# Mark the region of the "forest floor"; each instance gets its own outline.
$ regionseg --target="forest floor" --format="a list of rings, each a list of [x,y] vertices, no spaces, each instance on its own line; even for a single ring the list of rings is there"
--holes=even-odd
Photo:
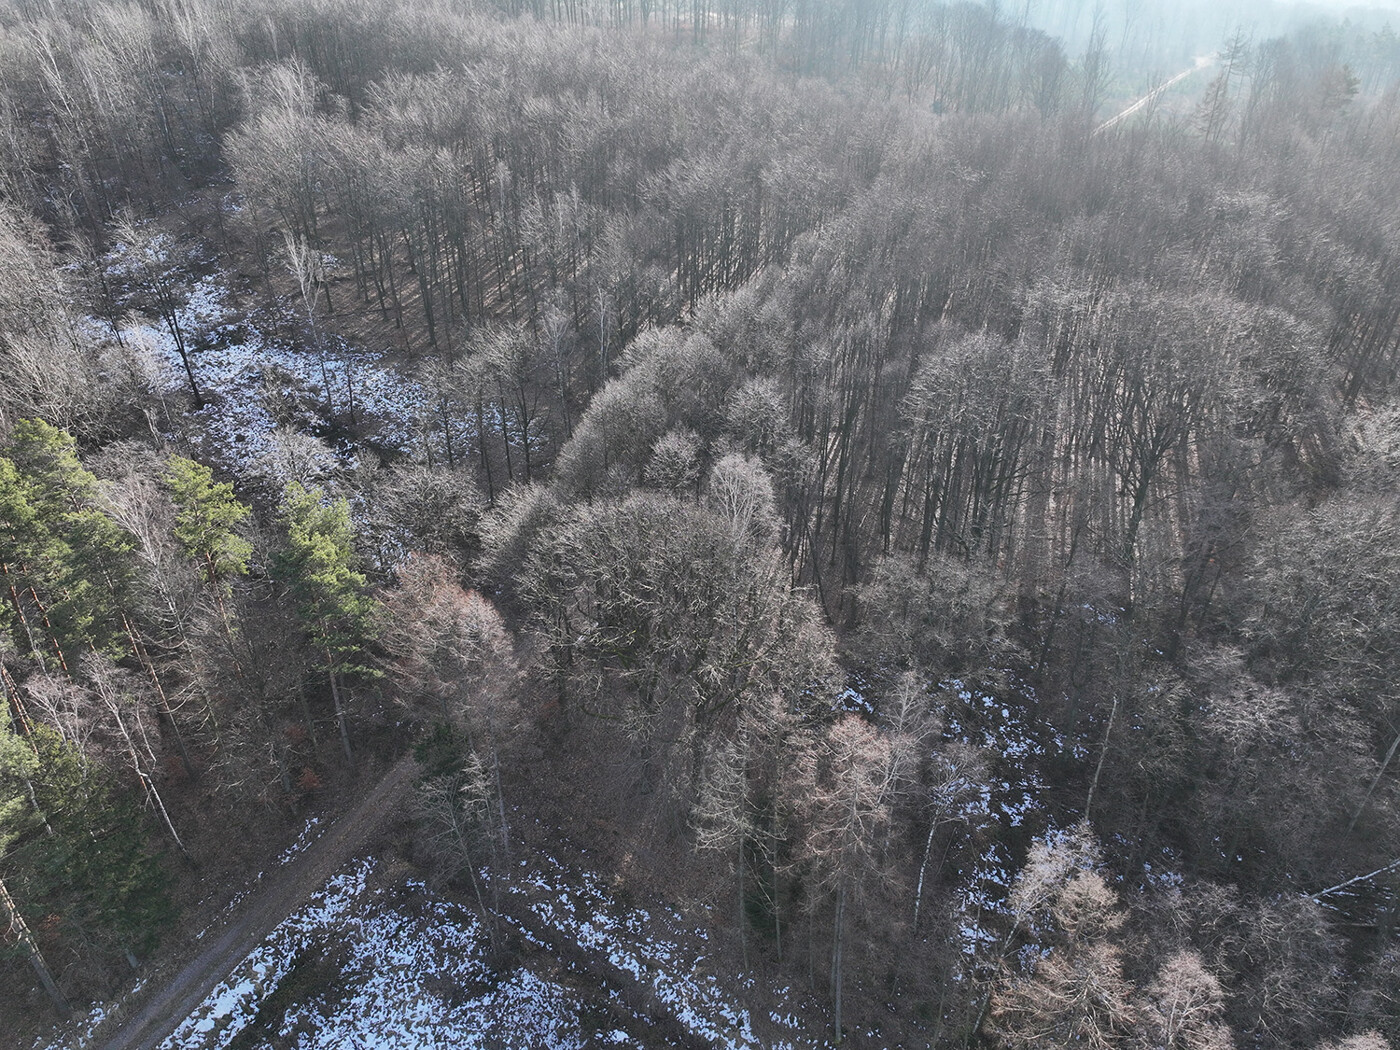
[[[101,1045],[102,1050],[151,1050],[165,1040],[223,978],[304,901],[316,891],[360,849],[389,817],[399,812],[413,784],[417,765],[411,753],[398,761],[367,797],[273,876],[265,886],[248,895],[231,910],[218,929],[205,931],[210,943],[174,974],[152,973],[143,984],[152,991],[143,1004],[132,1003],[110,1017],[104,1026],[116,1029]]]
[[[438,1046],[448,1033],[462,1045],[558,1050],[610,1047],[682,1050],[704,1048],[814,1050],[826,1042],[801,1019],[822,1014],[807,994],[754,975],[727,973],[707,961],[718,948],[695,920],[647,893],[626,899],[588,867],[598,860],[553,828],[521,817],[510,860],[498,871],[483,870],[494,917],[430,892],[401,859],[401,825],[418,766],[410,755],[391,767],[357,807],[327,823],[314,841],[315,819],[274,870],[226,908],[221,919],[198,936],[209,945],[192,958],[182,951],[154,970],[118,1007],[98,1011],[58,1046],[108,1050],[238,1050],[296,1047],[313,1050],[362,1044],[366,1037],[402,1048]]]

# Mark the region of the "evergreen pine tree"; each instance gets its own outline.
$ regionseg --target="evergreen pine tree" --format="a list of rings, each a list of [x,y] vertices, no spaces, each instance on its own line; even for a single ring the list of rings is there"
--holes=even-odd
[[[293,483],[286,490],[283,514],[287,545],[275,561],[274,572],[286,586],[312,646],[323,654],[341,741],[347,760],[352,757],[341,685],[344,673],[368,673],[358,659],[373,630],[375,603],[368,593],[366,577],[357,570],[348,502],[343,499],[327,500],[323,492]]]
[[[232,484],[215,481],[210,467],[180,456],[171,456],[165,476],[177,508],[173,532],[175,538],[187,556],[202,565],[208,584],[226,589],[229,577],[246,575],[253,546],[236,531],[251,517],[250,508],[236,499]]]

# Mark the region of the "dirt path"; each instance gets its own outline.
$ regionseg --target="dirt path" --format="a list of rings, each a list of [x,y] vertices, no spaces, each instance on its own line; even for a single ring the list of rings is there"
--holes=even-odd
[[[260,942],[312,894],[321,888],[369,839],[375,830],[400,807],[412,785],[417,766],[411,753],[396,763],[356,808],[339,819],[313,843],[262,885],[253,890],[221,924],[206,933],[207,945],[144,1003],[135,1017],[115,1020],[120,1028],[95,1047],[99,1050],[154,1050]]]
[[[1095,136],[1117,125],[1130,116],[1147,106],[1160,95],[1173,86],[1187,77],[1213,64],[1216,56],[1212,54],[1197,57],[1193,66],[1179,73],[1156,87],[1147,94],[1122,111],[1098,126],[1094,131]]]

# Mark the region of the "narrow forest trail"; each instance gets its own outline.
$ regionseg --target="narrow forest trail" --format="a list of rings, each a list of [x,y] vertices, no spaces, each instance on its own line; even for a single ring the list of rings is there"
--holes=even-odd
[[[816,1050],[827,1045],[821,1031],[809,1031],[804,1018],[825,1016],[811,995],[704,965],[712,951],[709,932],[658,898],[623,904],[600,876],[574,861],[562,862],[554,855],[564,835],[536,824],[535,833],[515,841],[520,855],[490,883],[497,915],[506,927],[590,989],[591,1009],[633,1040],[630,1045],[688,1050]],[[418,770],[412,756],[405,756],[383,778],[364,801],[240,902],[223,924],[205,934],[213,941],[174,975],[149,979],[154,990],[134,1014],[109,1021],[112,1032],[90,1044],[94,1050],[153,1050],[176,1041],[183,1048],[200,1028],[201,1009],[277,929],[354,860],[402,804]]]
[[[1177,74],[1168,80],[1160,84],[1145,95],[1117,114],[1101,124],[1093,131],[1096,135],[1110,129],[1147,106],[1163,93],[1181,81],[1195,73],[1212,65],[1217,57],[1213,54],[1197,56],[1193,66]]]
[[[339,819],[315,841],[241,901],[221,926],[209,930],[210,943],[149,997],[135,1016],[115,1019],[120,1029],[96,1046],[103,1050],[155,1050],[179,1025],[250,952],[361,849],[379,827],[400,808],[413,783],[418,764],[411,753],[400,759],[356,808]]]

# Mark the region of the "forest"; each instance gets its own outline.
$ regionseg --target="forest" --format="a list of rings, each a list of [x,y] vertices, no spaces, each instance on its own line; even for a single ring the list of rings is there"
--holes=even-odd
[[[1067,42],[1010,4],[900,0],[3,0],[0,40],[0,969],[0,1043],[27,1048],[75,1009],[121,996],[276,852],[308,814],[343,806],[404,754],[420,762],[402,850],[422,877],[490,920],[519,849],[576,849],[625,892],[660,894],[708,929],[711,965],[803,990],[820,1006],[805,1022],[831,1046],[1379,1050],[1400,1044],[1400,37],[1381,21],[1302,20],[1278,37],[1228,29],[1192,76],[1119,123],[1108,119],[1194,60],[1181,41],[1096,24]]]

